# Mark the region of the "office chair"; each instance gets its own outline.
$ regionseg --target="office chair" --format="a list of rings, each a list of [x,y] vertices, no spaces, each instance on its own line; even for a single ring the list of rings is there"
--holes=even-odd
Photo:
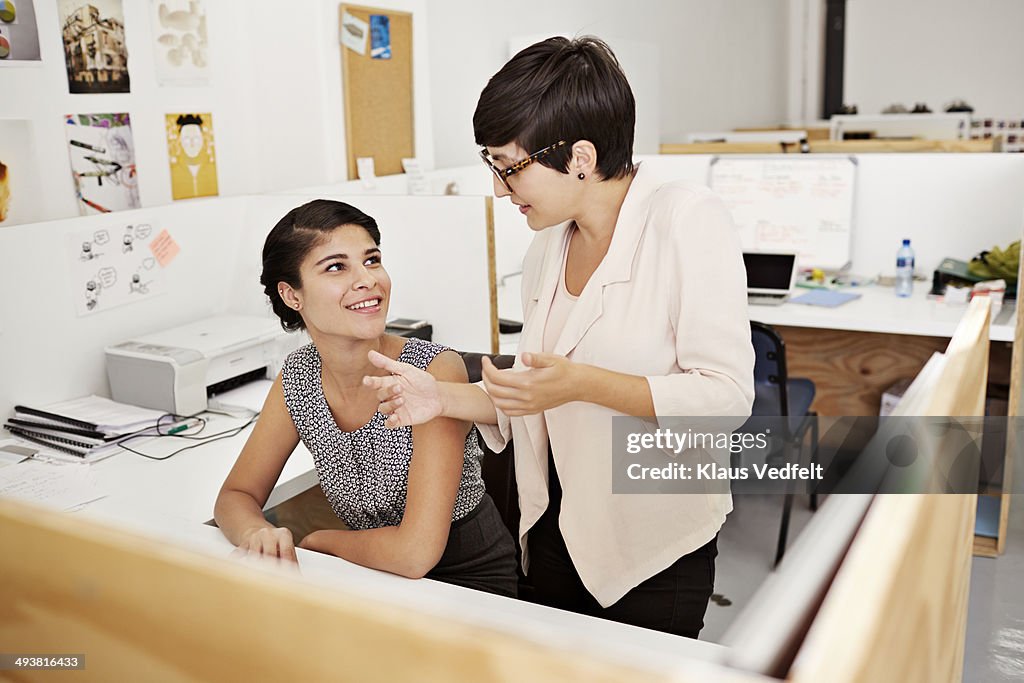
[[[509,530],[516,546],[516,562],[519,579],[519,599],[533,601],[533,587],[521,568],[521,549],[519,539],[519,529],[520,513],[515,471],[514,444],[511,440],[502,453],[495,453],[488,448],[481,436],[479,442],[484,454],[481,464],[481,472],[487,492],[493,500],[504,523]],[[475,383],[482,379],[482,357],[486,355],[498,369],[505,369],[512,367],[515,355],[499,355],[470,352],[460,352],[466,367],[469,383]]]
[[[784,462],[800,462],[803,454],[803,443],[808,430],[811,435],[811,448],[810,463],[816,463],[818,452],[818,425],[815,412],[809,410],[815,395],[815,384],[809,379],[788,377],[784,342],[776,330],[767,324],[751,321],[752,342],[755,353],[754,377],[755,395],[751,418],[781,417],[779,427],[772,431],[781,432],[784,445],[784,456],[789,455],[791,449],[796,448],[797,459],[793,460],[785,457]],[[776,566],[785,552],[794,493],[791,486],[786,492],[775,559]],[[817,494],[812,490],[810,497],[811,510],[817,510]]]

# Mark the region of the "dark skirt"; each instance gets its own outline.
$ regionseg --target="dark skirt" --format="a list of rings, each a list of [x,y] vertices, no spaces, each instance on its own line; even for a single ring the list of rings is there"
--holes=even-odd
[[[509,597],[517,597],[518,578],[514,542],[492,499],[485,493],[477,507],[466,516],[452,524],[445,550],[439,562],[425,577],[443,582]]]

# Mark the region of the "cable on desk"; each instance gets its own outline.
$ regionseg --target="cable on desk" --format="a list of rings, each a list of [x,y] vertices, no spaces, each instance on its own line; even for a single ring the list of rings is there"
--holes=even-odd
[[[252,424],[258,419],[259,413],[254,414],[251,418],[242,425],[220,432],[203,436],[198,436],[207,426],[206,419],[199,417],[200,413],[189,416],[181,416],[168,413],[160,417],[157,421],[157,438],[163,438],[167,437],[198,441],[198,443],[183,447],[163,456],[154,456],[141,452],[119,443],[119,447],[133,454],[152,460],[166,460],[182,452],[205,445],[205,444],[235,436]],[[199,426],[199,430],[190,434],[180,434],[160,431],[161,421],[169,417],[176,421],[195,419],[199,420],[200,424],[191,427]]]

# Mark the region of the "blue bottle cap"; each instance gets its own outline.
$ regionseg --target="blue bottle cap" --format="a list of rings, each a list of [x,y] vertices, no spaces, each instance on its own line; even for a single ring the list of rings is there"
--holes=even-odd
[[[902,240],[903,247],[904,246],[909,246],[911,241],[910,239],[906,239],[906,238]]]

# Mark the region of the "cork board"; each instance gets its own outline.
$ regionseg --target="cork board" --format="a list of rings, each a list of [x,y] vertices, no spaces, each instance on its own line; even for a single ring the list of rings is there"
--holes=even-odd
[[[357,178],[356,158],[373,156],[376,176],[402,173],[401,158],[415,157],[413,110],[412,17],[410,13],[341,4],[339,8],[339,34],[341,38],[342,82],[344,104],[348,177]],[[375,40],[370,30],[371,17],[375,15],[388,17],[390,58],[374,58],[371,54]],[[357,42],[364,43],[363,54],[352,47]],[[349,20],[346,27],[346,16],[354,17],[356,22]],[[359,39],[360,30],[366,35]]]

